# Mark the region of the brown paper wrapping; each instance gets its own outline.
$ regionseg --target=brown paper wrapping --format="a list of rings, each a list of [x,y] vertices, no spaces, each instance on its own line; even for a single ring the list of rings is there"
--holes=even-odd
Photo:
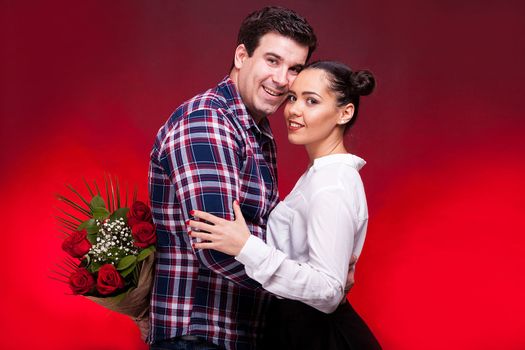
[[[131,317],[136,322],[140,329],[143,341],[149,331],[149,318],[150,300],[153,281],[154,269],[154,254],[150,254],[142,263],[138,281],[137,287],[131,289],[122,296],[102,298],[98,297],[86,296],[87,298],[104,307],[113,311],[127,315]]]

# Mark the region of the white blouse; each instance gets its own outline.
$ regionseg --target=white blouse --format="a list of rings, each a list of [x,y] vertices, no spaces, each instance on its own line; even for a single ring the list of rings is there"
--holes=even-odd
[[[262,284],[263,288],[281,297],[300,301],[326,313],[334,312],[343,297],[350,259],[352,255],[359,256],[363,247],[368,219],[368,213],[364,188],[358,170],[364,166],[365,160],[351,154],[335,154],[315,159],[313,165],[302,175],[289,195],[274,208],[270,215],[267,230],[267,244],[262,240],[252,235],[236,258],[240,262],[244,264],[248,276]]]

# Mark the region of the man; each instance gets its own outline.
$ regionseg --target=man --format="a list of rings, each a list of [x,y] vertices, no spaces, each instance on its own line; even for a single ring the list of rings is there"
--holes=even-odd
[[[215,87],[182,104],[159,131],[151,156],[149,179],[151,204],[157,231],[156,273],[151,306],[151,349],[253,349],[261,327],[261,321],[268,299],[258,283],[248,278],[242,265],[233,258],[215,251],[193,249],[186,222],[191,216],[191,210],[203,210],[228,219],[233,219],[232,202],[238,200],[252,233],[264,239],[268,215],[278,201],[275,146],[267,116],[275,112],[284,100],[291,84],[316,47],[316,37],[310,25],[293,11],[276,7],[267,7],[249,15],[242,23],[234,56],[234,63],[229,75]]]

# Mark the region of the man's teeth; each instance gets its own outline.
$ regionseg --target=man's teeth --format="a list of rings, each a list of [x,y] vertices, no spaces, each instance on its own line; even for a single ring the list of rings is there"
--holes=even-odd
[[[280,93],[276,91],[271,90],[263,86],[263,89],[269,94],[273,96],[280,96],[284,94],[282,92]]]

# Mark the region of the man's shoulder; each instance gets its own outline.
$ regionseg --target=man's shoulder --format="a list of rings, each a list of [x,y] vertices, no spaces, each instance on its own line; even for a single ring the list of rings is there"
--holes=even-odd
[[[220,84],[201,93],[185,101],[172,113],[165,126],[172,129],[180,120],[185,120],[190,122],[196,118],[203,117],[224,119],[222,118],[230,119],[234,117],[235,113],[230,100],[224,93],[220,82]]]
[[[205,110],[230,109],[226,98],[222,95],[220,90],[216,87],[209,89],[204,92],[197,95],[186,101],[177,108],[174,114],[178,114],[183,115]]]
[[[231,134],[236,135],[241,133],[242,127],[237,117],[238,113],[232,93],[232,83],[227,76],[215,86],[187,100],[177,107],[177,108],[160,128],[157,134],[154,149],[162,149],[166,142],[171,138],[181,135],[188,135],[188,129],[199,130],[205,127],[208,133],[213,130],[220,132],[219,129]]]
[[[231,99],[225,92],[221,82],[216,86],[205,91],[183,102],[171,115],[163,126],[158,130],[156,143],[158,148],[165,143],[168,138],[178,134],[187,134],[187,130],[194,127],[199,129],[213,124],[213,128],[205,128],[209,131],[221,129],[235,135],[240,132],[240,125],[236,117],[236,113],[235,109],[232,105]]]

